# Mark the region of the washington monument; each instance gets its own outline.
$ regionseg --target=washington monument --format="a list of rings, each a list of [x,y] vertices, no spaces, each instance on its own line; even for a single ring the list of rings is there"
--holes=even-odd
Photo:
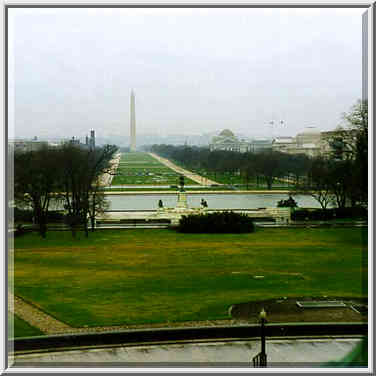
[[[136,129],[135,110],[135,96],[133,90],[131,90],[130,112],[130,151],[135,151],[136,149]]]

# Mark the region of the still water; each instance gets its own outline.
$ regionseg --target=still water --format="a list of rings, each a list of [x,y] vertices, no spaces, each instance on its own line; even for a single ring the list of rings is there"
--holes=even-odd
[[[267,207],[276,207],[279,200],[288,198],[287,194],[187,194],[187,202],[189,207],[200,207],[201,198],[207,201],[209,209],[253,209]],[[108,195],[106,197],[110,204],[109,210],[139,210],[158,209],[158,200],[162,199],[164,207],[175,207],[177,202],[177,195],[173,194],[145,194],[141,195]],[[293,196],[299,207],[320,208],[319,203],[310,196],[306,195]]]

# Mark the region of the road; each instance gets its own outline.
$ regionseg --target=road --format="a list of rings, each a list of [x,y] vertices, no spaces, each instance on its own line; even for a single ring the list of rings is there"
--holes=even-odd
[[[159,156],[153,153],[149,153],[149,155],[150,155],[166,166],[178,173],[183,175],[200,184],[200,185],[209,186],[213,184],[217,185],[221,183],[217,182],[201,176],[197,174],[182,168],[176,165],[167,159]]]

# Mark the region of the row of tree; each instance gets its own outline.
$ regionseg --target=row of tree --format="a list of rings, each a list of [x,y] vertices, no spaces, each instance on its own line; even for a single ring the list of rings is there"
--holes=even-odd
[[[110,173],[110,162],[118,148],[113,145],[108,145],[91,149],[81,147],[70,143],[66,143],[59,147],[45,147],[36,151],[18,152],[14,153],[14,199],[16,207],[25,207],[32,210],[34,221],[39,227],[40,234],[45,238],[47,229],[47,215],[52,202],[58,203],[64,207],[66,223],[71,227],[73,236],[75,236],[77,228],[83,227],[88,237],[88,223],[90,219],[93,229],[96,213],[100,210],[104,210],[105,202],[103,194],[103,185],[100,180],[103,173]]]
[[[343,115],[343,117],[347,124],[346,129],[338,130],[331,141],[333,153],[328,157],[318,157],[313,159],[305,180],[296,185],[295,192],[310,193],[321,205],[323,209],[327,208],[329,204],[335,205],[339,208],[358,205],[367,206],[368,202],[368,109],[367,102],[363,101],[359,101],[352,108],[351,112]]]
[[[270,150],[258,153],[241,153],[230,151],[211,151],[206,147],[199,147],[164,145],[152,145],[149,150],[162,156],[173,160],[189,169],[198,170],[203,170],[214,173],[240,174],[247,186],[249,181],[262,177],[267,184],[268,189],[272,188],[274,182],[278,179],[289,177],[294,185],[293,193],[311,194],[325,209],[330,203],[340,207],[367,203],[368,167],[368,112],[367,103],[359,101],[352,109],[350,113],[342,115],[346,123],[346,128],[335,132],[329,141],[332,151],[329,155],[313,157],[301,154],[294,155]]]
[[[206,147],[199,147],[164,145],[154,145],[149,149],[154,153],[173,160],[189,169],[198,170],[204,170],[214,174],[240,175],[247,186],[251,180],[263,179],[266,183],[269,190],[277,179],[292,175],[297,182],[301,176],[305,174],[311,163],[310,157],[302,154],[294,155],[269,150],[257,153],[248,152],[243,153],[221,150],[211,151]]]

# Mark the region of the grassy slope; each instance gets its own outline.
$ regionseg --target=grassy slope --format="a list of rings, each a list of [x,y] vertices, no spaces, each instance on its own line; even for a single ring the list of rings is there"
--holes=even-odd
[[[259,229],[255,234],[210,234],[180,234],[167,230],[156,230],[98,231],[86,239],[81,235],[80,240],[73,240],[69,232],[48,233],[47,239],[41,240],[36,233],[15,240],[15,293],[33,302],[59,319],[73,326],[94,325],[107,325],[228,318],[227,310],[230,305],[236,303],[285,296],[366,296],[367,292],[363,290],[367,269],[364,229]],[[265,279],[254,279],[253,275],[264,275]]]

